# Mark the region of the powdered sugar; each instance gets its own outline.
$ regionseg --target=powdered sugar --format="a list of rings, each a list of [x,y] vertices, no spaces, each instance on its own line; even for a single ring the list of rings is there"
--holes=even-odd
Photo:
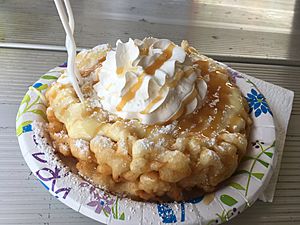
[[[59,143],[59,148],[62,148],[63,151],[68,151],[69,149],[69,148],[66,144],[62,143]]]
[[[216,107],[217,103],[220,101],[219,98],[214,99],[211,103],[210,101],[209,105],[211,108]]]
[[[99,135],[96,136],[96,137],[91,140],[97,145],[102,148],[113,148],[114,146],[114,144],[111,139],[105,136]]]
[[[128,154],[128,149],[127,144],[125,138],[121,138],[118,142],[118,152],[123,154],[126,155]]]
[[[162,126],[158,128],[154,131],[154,135],[157,134],[172,134],[177,133],[178,129],[177,125],[178,123],[178,121],[173,121],[172,123],[164,126]]]
[[[209,105],[211,108],[215,108],[218,102],[220,101],[219,92],[221,88],[220,86],[219,86],[214,94],[212,95],[215,99],[210,102]]]
[[[91,97],[89,100],[90,100],[89,103],[90,107],[93,108],[102,108],[101,102],[100,102],[98,98]]]
[[[64,130],[60,130],[62,131],[53,134],[54,136],[60,139],[61,139],[67,136],[67,134]]]
[[[208,125],[209,124],[213,121],[213,117],[211,116],[209,116],[207,120]]]
[[[76,139],[75,141],[75,145],[79,151],[83,154],[88,152],[89,150],[89,142],[82,139]]]
[[[109,122],[113,122],[117,120],[117,116],[116,116],[112,114],[109,114],[108,112],[108,120]]]
[[[167,143],[165,138],[159,138],[157,142],[157,145],[162,147],[166,147]]]
[[[146,138],[142,139],[138,142],[142,145],[143,149],[149,149],[154,147],[155,145],[156,144],[152,141]]]

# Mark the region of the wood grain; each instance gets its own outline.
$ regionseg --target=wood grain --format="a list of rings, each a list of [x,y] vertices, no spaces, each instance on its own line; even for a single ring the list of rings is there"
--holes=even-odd
[[[90,47],[102,43],[113,43],[119,38],[125,40],[129,38],[142,38],[146,36],[154,36],[162,38],[171,38],[177,43],[184,39],[188,40],[196,47],[206,54],[246,57],[256,57],[268,59],[288,59],[300,65],[300,45],[298,41],[300,37],[299,25],[297,21],[300,20],[299,9],[299,4],[293,0],[288,3],[281,1],[262,1],[258,4],[254,4],[250,1],[239,3],[235,1],[214,1],[207,3],[209,1],[150,1],[122,0],[108,1],[102,0],[98,1],[94,0],[85,1],[73,0],[72,4],[76,21],[75,36],[78,47]],[[0,41],[38,44],[64,45],[65,35],[52,1],[38,1],[30,0],[25,2],[20,0],[3,0],[0,6]]]

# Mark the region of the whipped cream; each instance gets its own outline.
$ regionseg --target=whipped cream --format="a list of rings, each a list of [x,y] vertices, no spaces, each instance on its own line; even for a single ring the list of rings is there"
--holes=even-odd
[[[118,116],[124,119],[137,119],[146,124],[159,124],[175,120],[183,115],[191,113],[201,107],[207,92],[207,85],[200,75],[200,71],[194,67],[189,57],[183,48],[166,39],[147,38],[142,41],[129,39],[125,44],[118,40],[116,44],[116,48],[109,51],[103,64],[97,75],[99,80],[94,86],[103,108],[109,112]]]

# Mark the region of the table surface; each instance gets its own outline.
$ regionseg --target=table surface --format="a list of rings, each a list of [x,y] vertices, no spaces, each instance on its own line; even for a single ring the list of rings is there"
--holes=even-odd
[[[177,0],[106,0],[71,0],[76,23],[75,38],[79,47],[91,47],[100,43],[114,43],[117,39],[140,38],[151,36],[171,39],[178,43],[185,38],[203,53],[228,64],[235,69],[294,91],[295,95],[291,120],[288,130],[274,202],[270,204],[258,201],[250,208],[226,224],[272,224],[293,225],[300,224],[300,132],[298,128],[300,117],[300,0],[286,0],[195,0],[191,1]],[[54,5],[53,1],[17,0],[0,0],[0,168],[0,224],[41,224],[45,225],[72,224],[99,224],[62,204],[48,193],[38,182],[28,168],[21,154],[15,134],[15,118],[18,106],[28,87],[38,79],[45,72],[66,60],[66,54],[63,48],[65,35]]]

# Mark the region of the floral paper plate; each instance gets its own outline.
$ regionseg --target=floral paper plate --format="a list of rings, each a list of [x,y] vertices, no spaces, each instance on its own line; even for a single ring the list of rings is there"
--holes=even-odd
[[[200,224],[209,225],[222,223],[234,217],[253,204],[268,183],[273,171],[273,163],[275,163],[275,130],[272,113],[265,98],[251,81],[242,74],[228,67],[233,78],[249,103],[250,111],[253,121],[253,125],[248,150],[235,174],[216,192],[202,196],[187,202],[166,203],[162,204],[136,202],[130,199],[117,197],[98,189],[70,171],[53,153],[53,149],[47,141],[46,134],[42,128],[47,119],[45,113],[46,108],[43,103],[41,93],[63,73],[66,65],[62,65],[51,70],[30,87],[21,103],[16,121],[16,131],[22,153],[28,165],[39,181],[48,191],[62,202],[77,211],[97,221],[107,224],[126,224],[130,225],[137,224],[188,224],[193,225]]]

